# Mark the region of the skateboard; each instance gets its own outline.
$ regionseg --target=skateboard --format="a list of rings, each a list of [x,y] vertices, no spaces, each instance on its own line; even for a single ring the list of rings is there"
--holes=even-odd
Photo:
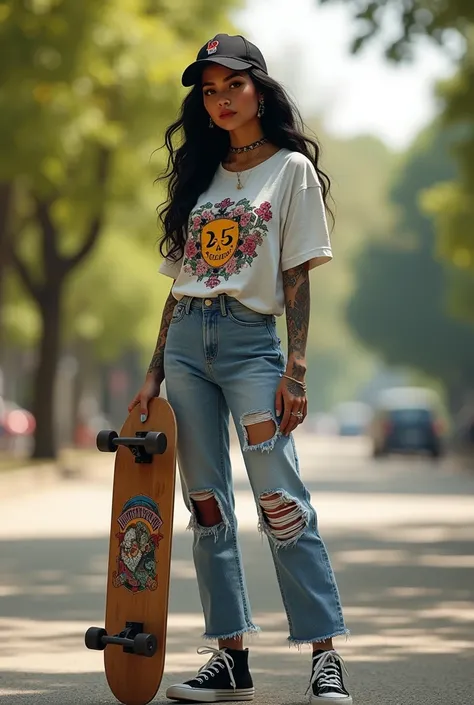
[[[150,400],[148,419],[142,424],[138,405],[134,408],[126,420],[119,435],[114,431],[105,430],[98,433],[97,446],[101,452],[116,452],[114,474],[106,599],[105,628],[90,627],[85,634],[86,648],[104,651],[105,672],[108,684],[115,697],[125,705],[145,705],[154,698],[160,685],[164,668],[166,639],[176,466],[176,421],[171,405],[161,397]]]

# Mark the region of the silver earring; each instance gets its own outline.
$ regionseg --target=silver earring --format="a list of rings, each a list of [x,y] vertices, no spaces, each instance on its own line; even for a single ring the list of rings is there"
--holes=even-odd
[[[215,128],[214,127],[214,123],[211,117],[209,120],[209,129]]]
[[[263,116],[265,109],[264,103],[264,99],[262,98],[260,98],[259,102],[259,106],[257,114],[257,117],[260,118]]]

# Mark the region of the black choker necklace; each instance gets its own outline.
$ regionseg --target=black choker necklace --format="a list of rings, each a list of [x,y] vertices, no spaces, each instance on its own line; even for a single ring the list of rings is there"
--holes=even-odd
[[[264,137],[263,138],[249,145],[242,147],[230,147],[230,152],[234,154],[238,154],[243,153],[254,150],[259,147],[268,142],[268,138]]]

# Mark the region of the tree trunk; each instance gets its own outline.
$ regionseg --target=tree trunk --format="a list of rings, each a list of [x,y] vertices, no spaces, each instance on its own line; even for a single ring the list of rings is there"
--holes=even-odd
[[[61,312],[62,286],[59,281],[53,286],[51,282],[43,293],[39,305],[42,322],[42,334],[39,349],[39,356],[35,374],[34,393],[34,406],[33,411],[36,421],[35,445],[32,457],[37,458],[57,459],[57,440],[55,435],[54,394],[60,351]]]
[[[13,185],[10,183],[1,183],[0,186],[0,369],[2,365],[3,353],[5,342],[3,319],[3,301],[5,276],[9,260],[9,240],[10,234],[9,230],[10,206],[13,194]]]
[[[54,222],[51,211],[55,201],[55,197],[43,199],[35,194],[31,194],[34,205],[34,215],[40,231],[43,275],[41,283],[34,277],[27,263],[23,260],[18,251],[12,250],[12,260],[21,279],[28,292],[38,305],[42,321],[42,332],[35,377],[33,410],[36,420],[35,445],[32,457],[36,459],[56,459],[58,450],[55,428],[55,414],[56,382],[61,344],[61,310],[64,286],[70,273],[91,253],[99,237],[103,225],[105,197],[100,200],[96,210],[93,214],[82,243],[74,254],[66,257],[61,255],[59,244],[61,233]],[[110,154],[106,149],[100,148],[97,157],[97,189],[103,189],[106,181]]]

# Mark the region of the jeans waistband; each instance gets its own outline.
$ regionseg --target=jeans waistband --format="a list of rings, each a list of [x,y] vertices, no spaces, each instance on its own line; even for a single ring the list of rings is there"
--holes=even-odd
[[[203,311],[212,311],[218,309],[220,309],[222,316],[227,316],[227,302],[233,299],[224,293],[213,297],[206,297],[204,298],[192,296],[183,296],[181,300],[185,305],[185,313],[188,315],[191,309],[199,309]]]

